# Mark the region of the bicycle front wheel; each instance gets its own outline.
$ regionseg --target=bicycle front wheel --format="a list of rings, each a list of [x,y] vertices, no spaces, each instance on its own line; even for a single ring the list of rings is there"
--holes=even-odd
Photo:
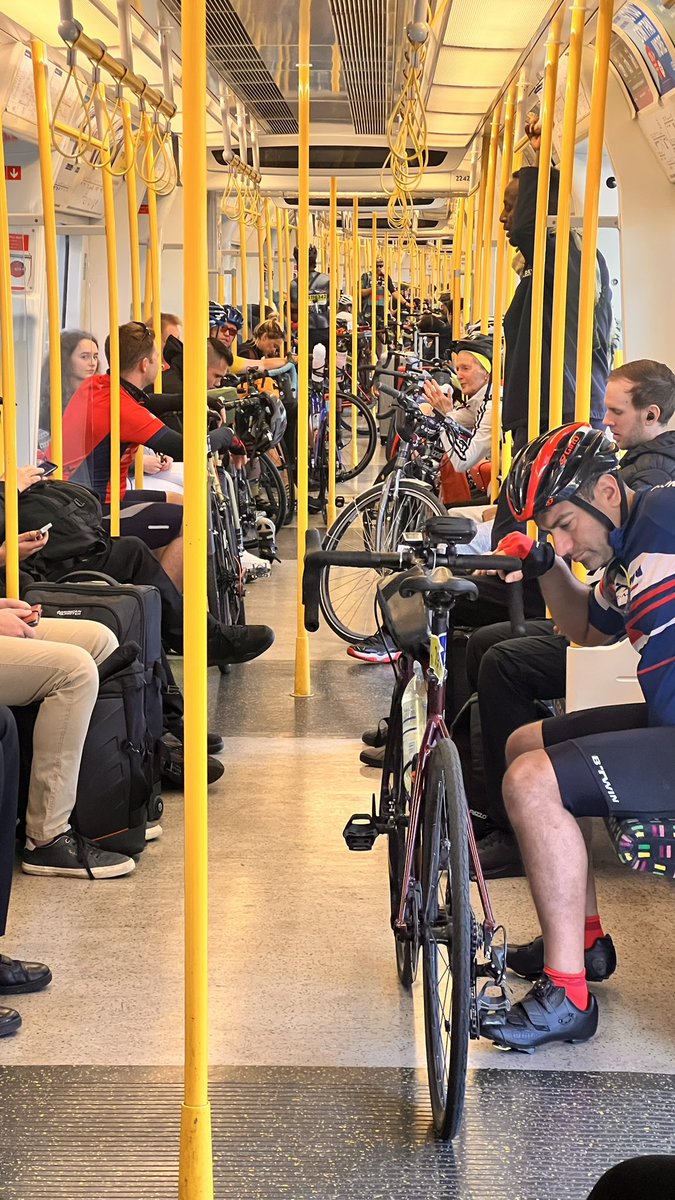
[[[336,480],[340,483],[353,479],[363,471],[370,463],[377,447],[377,428],[374,416],[366,403],[356,396],[349,394],[337,393],[337,419],[336,423],[337,447]],[[356,460],[352,460],[354,435],[356,436]]]
[[[425,789],[422,823],[422,939],[426,1056],[434,1124],[437,1132],[444,1140],[455,1137],[461,1124],[465,1093],[468,1052],[472,979],[472,959],[471,942],[472,916],[470,900],[467,810],[459,755],[453,742],[447,739],[439,742],[432,753]]]
[[[396,549],[406,533],[422,531],[430,520],[439,516],[447,516],[447,510],[431,490],[414,480],[398,479],[395,489],[378,485],[368,489],[342,510],[326,535],[324,549],[346,551],[359,550],[385,552]],[[323,568],[320,579],[320,603],[325,620],[336,634],[348,642],[359,642],[377,633],[374,604],[377,585],[381,578],[391,572],[368,568],[333,567]]]

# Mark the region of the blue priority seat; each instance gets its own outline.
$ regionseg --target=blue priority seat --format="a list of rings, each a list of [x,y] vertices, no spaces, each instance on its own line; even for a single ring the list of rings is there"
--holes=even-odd
[[[615,850],[620,862],[634,870],[663,877],[675,878],[675,819],[628,819],[620,821],[610,816],[605,823]]]

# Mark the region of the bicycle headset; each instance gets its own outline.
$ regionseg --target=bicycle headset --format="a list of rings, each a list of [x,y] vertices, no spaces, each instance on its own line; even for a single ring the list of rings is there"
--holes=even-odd
[[[610,474],[616,477],[621,491],[620,525],[624,524],[628,514],[627,493],[619,473],[616,447],[608,440],[603,431],[597,430],[585,423],[570,423],[543,434],[522,448],[516,456],[506,482],[508,503],[515,518],[520,521],[535,519],[537,515],[553,505],[566,501],[576,504],[602,523],[613,533],[616,527],[609,517],[578,493],[585,483],[601,474]]]

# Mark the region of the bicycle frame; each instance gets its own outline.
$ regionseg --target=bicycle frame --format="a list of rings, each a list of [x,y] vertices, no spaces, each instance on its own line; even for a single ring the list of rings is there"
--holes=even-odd
[[[412,794],[399,911],[394,924],[395,932],[402,933],[407,929],[406,911],[410,897],[413,874],[413,860],[418,844],[420,823],[428,761],[439,740],[451,737],[445,721],[447,666],[447,642],[453,628],[446,600],[436,601],[428,593],[424,602],[430,613],[430,649],[427,692],[427,721],[419,753]],[[475,834],[470,817],[467,820],[470,858],[480,896],[484,917],[483,929],[487,949],[497,927],[479,858]]]

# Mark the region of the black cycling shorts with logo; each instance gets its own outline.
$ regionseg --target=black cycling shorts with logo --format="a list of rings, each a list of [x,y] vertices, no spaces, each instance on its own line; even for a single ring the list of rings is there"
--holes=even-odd
[[[646,814],[656,817],[675,816],[675,726],[649,727],[646,704],[635,703],[580,711],[543,720],[543,742],[556,776],[564,807],[576,817],[590,816],[626,818]]]

